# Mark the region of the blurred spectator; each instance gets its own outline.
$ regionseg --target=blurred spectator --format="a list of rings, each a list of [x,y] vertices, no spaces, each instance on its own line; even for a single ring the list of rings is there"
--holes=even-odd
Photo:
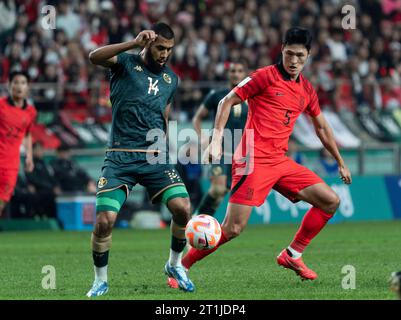
[[[27,183],[25,175],[23,174],[19,174],[16,186],[14,190],[14,193],[9,203],[9,210],[11,218],[33,218],[35,215],[35,209],[38,203],[38,199],[35,195],[35,188],[31,185]]]
[[[324,148],[322,149],[321,149],[319,153],[319,157],[316,164],[314,168],[314,172],[320,176],[323,177],[335,177],[339,175],[338,170],[338,165],[335,159],[331,154],[329,154],[331,153]]]
[[[68,193],[81,192],[96,193],[96,187],[95,183],[89,176],[71,157],[71,152],[68,146],[62,145],[57,150],[56,154],[56,158],[50,162],[52,168],[54,172],[54,176],[56,180],[58,185],[63,193],[68,192]]]
[[[34,209],[35,215],[42,217],[56,217],[56,205],[55,200],[56,196],[61,194],[61,190],[56,180],[52,169],[44,160],[44,150],[42,145],[39,141],[33,144],[33,152],[34,170],[30,173],[26,173],[26,179],[27,183],[34,191],[35,203],[35,207]]]
[[[281,54],[281,40],[286,29],[293,25],[299,25],[310,29],[314,35],[311,60],[304,70],[308,77],[314,77],[322,107],[344,108],[355,111],[356,105],[364,101],[369,86],[379,84],[383,91],[383,108],[387,108],[387,100],[394,101],[393,91],[387,83],[389,77],[395,86],[401,86],[401,0],[355,0],[351,2],[358,14],[356,30],[344,30],[341,25],[343,1],[259,1],[255,0],[245,1],[124,0],[50,1],[57,9],[56,29],[48,32],[40,27],[40,1],[2,0],[0,4],[0,81],[5,83],[10,69],[28,69],[34,83],[42,83],[37,90],[36,100],[44,102],[43,109],[55,110],[51,100],[55,92],[51,84],[56,83],[59,88],[65,87],[64,91],[57,90],[61,101],[65,102],[60,108],[76,109],[95,108],[99,103],[97,82],[91,82],[94,72],[104,74],[95,78],[107,80],[108,69],[96,68],[89,63],[87,57],[90,50],[101,45],[129,40],[141,30],[150,27],[156,20],[163,20],[171,25],[176,35],[176,46],[171,61],[172,67],[186,84],[180,87],[174,107],[177,113],[188,113],[187,118],[191,117],[196,105],[196,95],[188,94],[188,84],[195,91],[207,92],[214,83],[225,80],[224,67],[228,61],[246,57],[251,69],[277,62]],[[334,81],[338,75],[341,81]]]

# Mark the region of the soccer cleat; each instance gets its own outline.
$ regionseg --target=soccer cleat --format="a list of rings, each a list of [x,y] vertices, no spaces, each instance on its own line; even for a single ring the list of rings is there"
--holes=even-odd
[[[185,269],[182,265],[173,267],[167,262],[164,268],[165,272],[168,276],[169,278],[173,278],[177,283],[179,288],[187,292],[193,292],[195,289],[195,287],[191,280],[188,277],[187,273]],[[168,280],[169,283],[174,283],[168,279]]]
[[[317,274],[312,270],[307,267],[302,260],[302,258],[295,259],[293,258],[288,254],[286,249],[284,249],[277,258],[277,263],[281,266],[285,268],[291,269],[295,271],[297,275],[299,275],[302,279],[303,280],[313,280],[317,278]]]
[[[86,295],[88,297],[95,297],[99,296],[104,295],[108,292],[108,286],[107,282],[100,280],[95,280],[92,287],[88,292]]]

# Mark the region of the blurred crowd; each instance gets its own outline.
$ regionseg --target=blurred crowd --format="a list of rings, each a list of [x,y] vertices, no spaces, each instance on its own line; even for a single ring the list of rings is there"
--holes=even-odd
[[[401,101],[401,0],[395,0],[317,0],[290,1],[226,0],[88,0],[84,1],[46,0],[0,0],[0,81],[5,83],[10,69],[27,69],[34,83],[45,83],[32,91],[35,104],[39,110],[80,109],[90,110],[91,115],[100,120],[109,120],[108,71],[90,64],[87,57],[90,50],[103,45],[133,39],[137,33],[158,21],[168,22],[173,28],[176,36],[176,46],[170,64],[182,80],[179,93],[176,97],[175,116],[186,119],[191,117],[195,109],[210,88],[226,79],[227,62],[241,58],[247,59],[250,70],[279,61],[282,35],[290,26],[297,25],[308,28],[313,34],[315,40],[311,51],[312,56],[305,72],[317,89],[321,104],[339,110],[345,109],[355,112],[361,106],[372,110],[400,108]],[[46,15],[40,11],[44,5],[53,5],[56,9],[56,29],[46,31],[40,21]],[[356,28],[346,30],[341,27],[345,14],[340,11],[345,3],[356,8]]]

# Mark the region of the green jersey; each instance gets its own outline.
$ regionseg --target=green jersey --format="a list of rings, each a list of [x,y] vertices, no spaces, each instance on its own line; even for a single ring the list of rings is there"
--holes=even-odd
[[[145,65],[139,55],[135,54],[122,53],[117,56],[117,63],[111,68],[110,91],[110,99],[112,106],[112,123],[108,147],[114,149],[130,149],[147,150],[149,146],[155,143],[155,140],[147,141],[147,135],[151,129],[158,129],[166,134],[167,126],[165,116],[165,110],[167,105],[171,103],[178,85],[178,77],[169,67],[165,66],[159,74],[152,73]],[[158,146],[164,146],[162,151],[167,151],[167,143],[160,143],[160,140]]]
[[[239,129],[243,131],[246,123],[248,112],[248,105],[245,101],[240,104],[236,105],[231,108],[230,114],[225,128],[229,129],[231,131],[233,144],[232,147],[232,152],[235,150],[236,146],[234,143],[239,143],[239,139],[235,140],[234,129]],[[211,113],[215,115],[217,111],[218,105],[220,100],[230,92],[230,89],[226,88],[225,89],[211,90],[208,95],[204,98],[203,104],[207,110]]]

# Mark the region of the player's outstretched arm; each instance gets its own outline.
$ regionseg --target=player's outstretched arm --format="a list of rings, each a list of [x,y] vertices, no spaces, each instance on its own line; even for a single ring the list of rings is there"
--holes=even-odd
[[[332,129],[327,122],[327,121],[322,113],[317,116],[312,118],[313,124],[317,135],[323,145],[331,154],[336,160],[339,167],[339,171],[341,178],[344,183],[349,184],[352,182],[351,175],[350,171],[345,164],[343,158],[342,158],[336,143]]]
[[[106,67],[110,67],[117,63],[117,55],[122,52],[130,50],[134,48],[141,47],[141,48],[146,46],[155,40],[157,36],[154,31],[150,30],[145,30],[140,32],[134,40],[128,41],[121,43],[108,45],[98,48],[94,50],[89,53],[89,59],[92,63],[96,65],[100,65]]]
[[[220,160],[222,153],[222,140],[224,132],[224,129],[228,120],[232,106],[236,105],[241,103],[243,101],[231,90],[219,103],[216,115],[212,140],[210,144],[205,151],[205,156],[207,156],[212,160]]]
[[[201,126],[203,118],[205,118],[208,114],[208,109],[203,105],[205,104],[201,104],[197,110],[195,114],[192,119],[192,124],[196,132],[199,137],[201,136]]]

